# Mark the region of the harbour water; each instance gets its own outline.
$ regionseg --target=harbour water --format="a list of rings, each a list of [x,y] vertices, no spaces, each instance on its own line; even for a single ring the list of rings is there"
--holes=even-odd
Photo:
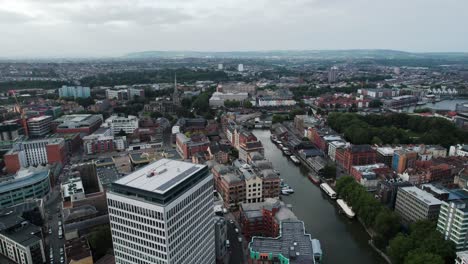
[[[436,110],[445,110],[454,111],[457,104],[461,104],[465,103],[468,104],[468,99],[455,99],[451,100],[447,99],[448,100],[443,100],[439,102],[434,103],[428,103],[424,105],[418,106],[414,106],[402,108],[402,112],[407,112],[412,113],[415,109],[426,108],[430,108]]]
[[[265,157],[272,162],[274,166],[280,173],[285,182],[294,189],[295,193],[288,196],[283,196],[283,201],[287,204],[291,204],[293,211],[300,220],[304,221],[307,232],[311,234],[312,238],[316,238],[320,240],[324,255],[324,263],[336,264],[347,263],[374,264],[382,264],[386,263],[368,244],[369,237],[364,229],[356,219],[352,220],[348,219],[344,214],[340,213],[335,201],[330,200],[322,191],[307,178],[308,171],[306,167],[296,165],[281,152],[270,140],[270,132],[267,130],[254,130],[253,132],[258,139],[262,141],[265,151]]]

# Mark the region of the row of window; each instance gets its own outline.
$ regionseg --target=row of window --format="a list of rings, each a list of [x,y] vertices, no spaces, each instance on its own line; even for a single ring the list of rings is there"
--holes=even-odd
[[[148,217],[150,218],[159,220],[164,221],[163,214],[163,213],[148,209],[136,206],[122,202],[115,200],[108,199],[108,205],[112,207],[114,207],[118,209],[122,209],[127,212],[134,213],[132,214],[137,214]]]

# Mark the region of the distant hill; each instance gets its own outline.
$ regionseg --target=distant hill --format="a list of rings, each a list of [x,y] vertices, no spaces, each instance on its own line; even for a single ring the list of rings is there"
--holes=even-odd
[[[322,59],[355,59],[359,58],[363,59],[367,58],[372,59],[404,59],[419,58],[450,59],[462,57],[468,58],[468,53],[455,52],[453,53],[415,53],[393,50],[363,49],[361,50],[290,50],[256,51],[243,51],[221,52],[180,51],[149,51],[130,53],[123,56],[126,58],[142,59],[149,58],[289,58],[294,57],[299,58]]]

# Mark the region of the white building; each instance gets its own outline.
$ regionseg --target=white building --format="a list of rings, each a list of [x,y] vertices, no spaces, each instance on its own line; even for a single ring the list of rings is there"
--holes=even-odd
[[[238,70],[239,72],[243,72],[244,70],[244,65],[242,64],[238,64]]]
[[[224,102],[228,100],[233,101],[237,101],[241,102],[247,100],[249,96],[247,92],[232,93],[230,92],[226,93],[220,92],[214,92],[209,100],[209,105],[213,107],[224,106]]]
[[[466,200],[456,200],[447,202],[443,201],[440,209],[439,216],[437,224],[437,228],[442,234],[446,240],[451,240],[455,245],[457,251],[462,250],[468,249],[467,239],[468,231],[465,223],[468,222],[468,204]]]
[[[468,145],[462,145],[458,144],[460,145],[451,146],[449,150],[449,156],[457,156],[468,157]]]
[[[75,86],[65,86],[65,85],[60,88],[59,89],[59,97],[64,98],[62,97],[69,98],[75,98],[73,99],[80,98],[87,98],[91,96],[90,89],[89,87]]]
[[[135,116],[130,115],[127,117],[122,117],[115,115],[112,116],[106,119],[102,126],[103,127],[107,127],[111,128],[113,135],[117,135],[121,130],[128,134],[132,134],[139,126],[139,121],[137,117]]]
[[[468,264],[468,251],[459,251],[461,252],[456,252],[456,255],[455,264]]]
[[[213,223],[214,215],[213,192],[213,177],[207,166],[166,159],[161,159],[116,181],[112,185],[112,191],[108,191],[107,196],[115,259],[116,264],[125,264],[136,263],[143,264],[166,263],[200,263],[215,264],[215,237]]]
[[[62,138],[48,138],[50,139],[45,139],[26,141],[19,142],[15,144],[11,152],[18,152],[18,155],[21,167],[35,166],[49,163],[49,158],[47,146],[50,145],[57,145],[61,148],[63,148],[65,144],[65,140]]]
[[[218,64],[218,70],[223,70],[223,64],[219,63],[221,64]]]

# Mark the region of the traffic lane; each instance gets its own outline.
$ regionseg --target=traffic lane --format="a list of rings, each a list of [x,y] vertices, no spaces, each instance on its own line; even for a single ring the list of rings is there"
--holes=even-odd
[[[242,235],[236,233],[235,230],[236,226],[233,224],[228,223],[228,239],[230,242],[230,250],[229,248],[230,258],[229,263],[232,264],[243,264],[244,254],[243,246],[242,242],[238,242],[238,237]]]

